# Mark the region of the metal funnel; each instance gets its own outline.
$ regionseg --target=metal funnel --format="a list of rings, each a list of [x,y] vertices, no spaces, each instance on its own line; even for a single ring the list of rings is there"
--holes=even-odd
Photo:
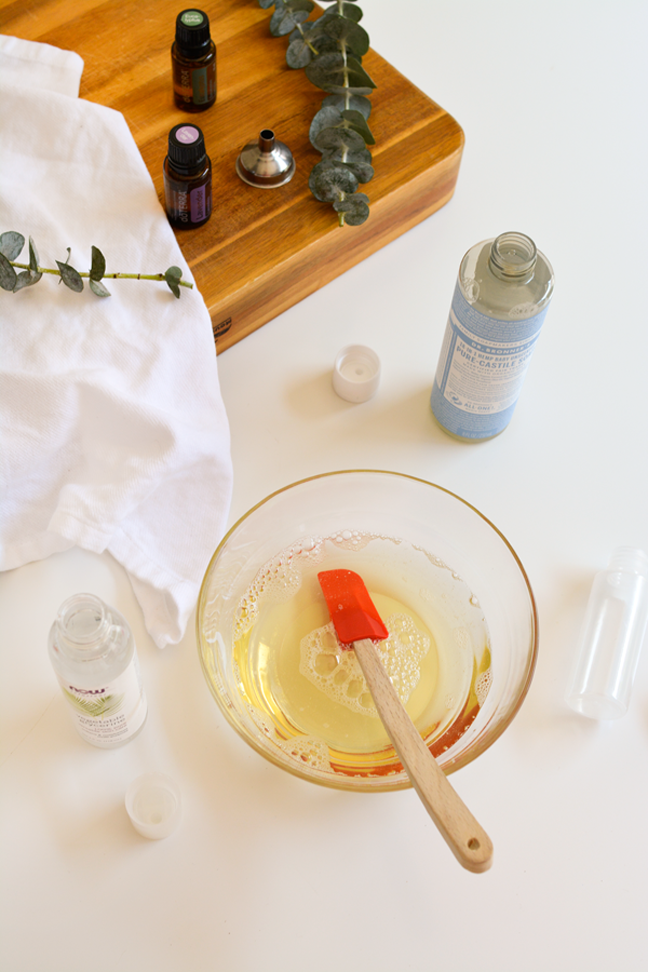
[[[277,141],[272,130],[265,129],[260,132],[258,140],[247,144],[241,152],[236,162],[236,171],[240,178],[249,185],[262,188],[274,188],[285,184],[291,179],[295,171],[295,164],[291,151],[284,143]]]

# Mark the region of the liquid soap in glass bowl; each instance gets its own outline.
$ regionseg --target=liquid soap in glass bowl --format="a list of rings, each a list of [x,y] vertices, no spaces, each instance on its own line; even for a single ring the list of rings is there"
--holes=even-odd
[[[238,692],[263,731],[296,756],[345,776],[382,776],[399,771],[401,766],[379,717],[354,652],[340,647],[316,576],[320,569],[347,567],[362,575],[390,636],[377,648],[402,702],[434,754],[444,752],[470,727],[487,695],[490,684],[490,651],[488,630],[480,606],[463,581],[439,560],[401,540],[348,529],[328,537],[314,537],[292,544],[263,565],[240,601],[234,619],[233,652]]]
[[[250,746],[278,767],[313,783],[362,792],[401,789],[411,786],[374,712],[353,653],[338,647],[316,574],[319,570],[349,568],[361,576],[393,637],[380,650],[411,716],[446,774],[457,770],[483,753],[509,725],[525,698],[534,672],[537,649],[537,624],[534,597],[519,559],[499,530],[470,504],[439,486],[401,474],[372,470],[350,470],[314,476],[271,494],[242,517],[222,540],[207,570],[199,596],[196,618],[199,655],[207,685],[226,720]]]

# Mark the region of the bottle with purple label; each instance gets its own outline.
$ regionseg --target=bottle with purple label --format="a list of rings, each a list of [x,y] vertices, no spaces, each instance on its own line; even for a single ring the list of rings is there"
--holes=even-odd
[[[169,134],[168,152],[163,169],[165,207],[169,222],[176,228],[194,228],[202,225],[210,218],[212,205],[211,178],[211,162],[206,152],[202,130],[193,124],[181,124],[175,126]]]
[[[432,411],[440,426],[453,437],[469,442],[481,441],[498,435],[510,422],[553,291],[554,277],[551,265],[529,237],[517,232],[509,232],[475,245],[466,254],[461,263],[431,397]]]

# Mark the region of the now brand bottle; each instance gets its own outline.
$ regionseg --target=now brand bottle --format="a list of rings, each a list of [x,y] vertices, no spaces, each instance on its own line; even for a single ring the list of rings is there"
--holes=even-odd
[[[147,703],[142,684],[135,644],[129,625],[120,613],[92,594],[78,594],[66,600],[60,608],[49,634],[49,656],[63,692],[70,706],[78,732],[86,741],[100,748],[116,748],[136,737],[143,728],[147,714]]]
[[[502,432],[510,422],[553,291],[554,275],[550,264],[529,237],[519,233],[509,232],[476,245],[467,252],[461,263],[431,397],[431,409],[440,426],[453,437],[466,441],[477,441],[491,438]]]

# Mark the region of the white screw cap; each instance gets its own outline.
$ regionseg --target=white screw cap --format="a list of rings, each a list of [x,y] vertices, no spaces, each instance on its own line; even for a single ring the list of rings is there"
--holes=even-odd
[[[371,348],[360,345],[351,345],[344,348],[338,353],[335,363],[333,374],[333,387],[338,396],[351,403],[359,403],[369,400],[376,392],[380,382],[380,360],[376,353]]]
[[[174,781],[164,774],[150,773],[141,776],[131,783],[126,793],[125,806],[133,826],[140,835],[150,839],[161,839],[170,835],[177,827],[181,814],[181,800],[180,789]]]

